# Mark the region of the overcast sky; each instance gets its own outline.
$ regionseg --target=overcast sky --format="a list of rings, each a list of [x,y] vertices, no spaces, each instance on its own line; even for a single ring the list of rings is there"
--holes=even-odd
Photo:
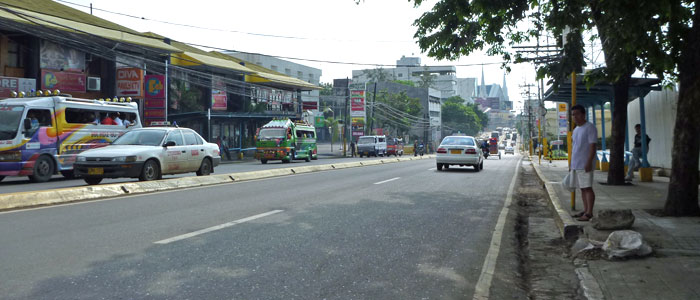
[[[457,77],[472,77],[481,79],[481,63],[497,63],[501,61],[500,57],[489,57],[480,53],[461,58],[457,61],[436,61],[422,54],[413,37],[416,28],[412,24],[422,13],[430,9],[435,1],[430,1],[416,9],[408,0],[366,0],[358,5],[352,0],[279,0],[227,1],[203,0],[194,1],[170,0],[166,1],[132,0],[66,0],[85,6],[93,5],[93,14],[138,31],[151,31],[181,42],[213,46],[232,50],[287,57],[339,62],[382,64],[393,65],[402,55],[420,57],[422,65],[458,65],[475,64],[475,66],[457,67]],[[511,65],[512,71],[506,78],[510,99],[516,102],[514,107],[520,107],[521,90],[518,86],[525,82],[534,83],[535,71],[531,64]],[[371,66],[300,61],[296,62],[322,70],[321,82],[330,82],[337,78],[352,77],[351,70],[375,68]],[[502,84],[504,72],[499,64],[483,65],[486,84]],[[191,25],[210,29],[184,27],[157,21]],[[88,12],[89,8],[72,5],[62,1],[57,2]],[[102,11],[98,9],[132,15],[140,18],[132,18]]]

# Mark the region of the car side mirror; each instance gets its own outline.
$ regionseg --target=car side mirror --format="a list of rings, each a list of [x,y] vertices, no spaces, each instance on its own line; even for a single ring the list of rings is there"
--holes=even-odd
[[[176,146],[176,145],[175,141],[170,141],[166,142],[163,146],[164,147]]]
[[[24,124],[23,122],[24,129],[28,131],[32,129],[31,120],[29,119],[24,119]]]

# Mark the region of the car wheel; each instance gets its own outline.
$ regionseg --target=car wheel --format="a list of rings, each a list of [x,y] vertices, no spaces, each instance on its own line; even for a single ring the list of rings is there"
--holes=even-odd
[[[52,160],[47,156],[43,155],[38,157],[34,164],[33,175],[29,176],[30,181],[35,182],[45,182],[50,179],[54,172],[54,166]]]
[[[261,159],[261,163],[263,164],[267,164],[267,160],[265,159]]]
[[[0,176],[0,181],[2,181],[5,177],[6,176]]]
[[[104,178],[94,177],[86,177],[88,178],[84,178],[84,180],[87,184],[92,185],[96,185],[100,183],[103,179]]]
[[[445,169],[449,169],[450,165],[448,164],[443,164]]]
[[[318,160],[318,158],[317,153],[316,155],[312,155],[311,159],[314,160]]]
[[[480,170],[479,164],[475,164],[477,165],[473,165],[475,172],[479,172]]]
[[[73,171],[71,170],[68,170],[64,171],[60,171],[61,175],[68,179],[73,179],[75,176]]]
[[[160,172],[160,168],[158,164],[155,160],[152,159],[145,162],[140,176],[139,179],[141,181],[147,181],[156,180],[160,178],[161,176]]]
[[[437,163],[437,170],[440,171],[443,169],[443,164],[439,163]]]
[[[310,162],[311,158],[311,154],[308,154],[306,158],[305,157],[305,162]]]
[[[205,176],[210,175],[213,171],[213,167],[211,162],[209,158],[205,158],[202,162],[199,169],[196,173],[197,176]]]
[[[360,152],[359,157],[362,158],[363,156],[362,152],[361,154]]]

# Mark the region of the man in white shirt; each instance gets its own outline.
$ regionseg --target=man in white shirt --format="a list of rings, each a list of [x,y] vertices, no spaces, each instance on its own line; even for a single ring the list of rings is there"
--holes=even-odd
[[[119,112],[114,112],[112,115],[112,117],[115,123],[120,126],[124,126],[123,120],[119,118],[120,114]]]
[[[572,117],[576,125],[572,137],[572,154],[570,167],[572,184],[576,187],[581,189],[584,211],[574,215],[580,221],[589,221],[593,216],[593,208],[595,200],[595,194],[592,188],[593,182],[593,168],[594,158],[596,154],[597,134],[597,130],[594,125],[586,121],[586,112],[584,107],[580,105],[576,105],[571,108]]]

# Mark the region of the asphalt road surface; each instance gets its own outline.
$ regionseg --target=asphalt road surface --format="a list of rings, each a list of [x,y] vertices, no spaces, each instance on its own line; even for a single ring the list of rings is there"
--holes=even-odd
[[[500,160],[489,159],[480,173],[465,167],[438,172],[432,159],[312,173],[56,206],[0,213],[0,294],[3,299],[358,299],[472,299],[519,156],[506,156]]]

